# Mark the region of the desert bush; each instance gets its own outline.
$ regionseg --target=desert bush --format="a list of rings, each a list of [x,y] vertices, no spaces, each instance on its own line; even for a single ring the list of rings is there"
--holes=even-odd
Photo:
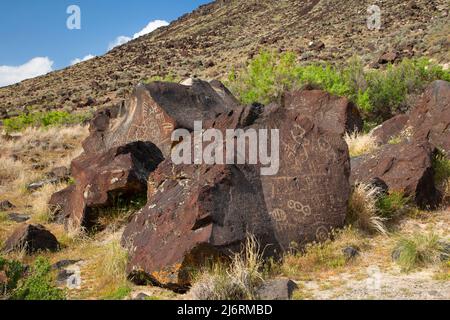
[[[24,169],[25,166],[23,162],[19,160],[14,160],[8,157],[0,157],[0,185],[6,185],[6,184],[15,180],[19,178]]]
[[[46,223],[50,222],[53,218],[54,212],[49,208],[48,204],[50,199],[53,194],[67,187],[67,183],[61,183],[59,184],[49,184],[45,185],[40,189],[34,193],[33,193],[31,197],[31,201],[30,205],[32,206],[33,214],[33,220],[42,223]]]
[[[39,257],[34,263],[30,274],[19,282],[17,289],[12,293],[12,299],[17,300],[65,300],[65,292],[53,285],[54,278],[51,272],[51,264],[45,258]]]
[[[332,94],[346,97],[360,108],[365,120],[378,123],[390,117],[397,112],[405,109],[408,95],[418,92],[431,81],[439,79],[450,81],[450,72],[426,59],[405,59],[397,65],[388,65],[386,69],[374,70],[366,70],[359,58],[352,58],[344,65],[318,64],[302,65],[298,64],[296,55],[290,52],[280,54],[268,51],[263,51],[252,60],[251,60],[246,68],[238,71],[233,70],[228,77],[228,85],[233,93],[237,95],[243,103],[248,104],[258,102],[265,104],[279,100],[283,91],[302,86],[308,84],[319,87]]]
[[[264,263],[259,245],[255,237],[250,235],[247,239],[246,243],[241,252],[235,254],[228,265],[223,262],[214,264],[213,266],[204,270],[194,277],[194,284],[190,292],[193,299],[200,300],[250,300],[257,299],[257,290],[263,283],[264,279],[262,271]]]
[[[405,197],[403,193],[398,191],[394,191],[382,196],[377,200],[376,205],[380,216],[386,219],[391,219],[404,213],[408,208],[408,204],[411,200],[407,197]]]
[[[5,282],[0,282],[0,297],[7,297],[14,290],[15,290],[19,281],[23,277],[25,270],[25,268],[20,262],[12,260],[8,260],[0,256],[0,272],[4,272],[6,276]]]
[[[362,155],[371,153],[377,149],[377,144],[375,138],[370,134],[359,133],[355,132],[355,133],[345,135],[345,140],[349,148],[349,152],[351,157],[357,157]]]
[[[450,159],[447,158],[444,152],[440,151],[434,156],[433,163],[435,181],[437,185],[443,192],[445,198],[450,200]]]
[[[72,125],[81,123],[85,121],[92,116],[88,113],[70,113],[66,111],[50,111],[48,112],[43,112],[25,113],[18,116],[3,120],[3,125],[7,133],[9,133],[23,130],[29,127],[48,127],[53,126]]]
[[[384,223],[386,219],[382,217],[377,206],[378,197],[380,190],[376,187],[362,183],[358,183],[354,188],[350,198],[348,211],[346,219],[346,223],[354,226],[362,230],[370,233],[377,232],[385,234],[387,231]]]
[[[393,252],[393,256],[404,272],[408,272],[418,267],[422,267],[438,263],[440,260],[442,255],[445,254],[442,243],[437,235],[432,233],[427,234],[419,233],[415,233],[411,235],[400,237]]]

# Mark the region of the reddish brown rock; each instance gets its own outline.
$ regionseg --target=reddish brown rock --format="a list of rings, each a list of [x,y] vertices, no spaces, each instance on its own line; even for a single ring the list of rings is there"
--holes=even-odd
[[[434,145],[442,150],[450,157],[450,83],[445,81],[438,80],[431,84],[418,102],[417,106],[412,111],[407,125],[413,133],[413,138],[417,140],[423,139],[427,139]]]
[[[261,165],[175,165],[169,160],[164,161],[150,177],[147,205],[137,214],[125,230],[122,243],[129,248],[130,258],[128,270],[131,274],[146,274],[152,277],[152,282],[167,286],[185,286],[190,282],[189,272],[215,257],[226,256],[239,249],[249,232],[255,235],[267,255],[274,255],[295,246],[302,246],[314,240],[321,241],[327,239],[331,230],[343,226],[350,192],[349,177],[350,166],[347,146],[342,136],[345,126],[340,130],[323,131],[322,127],[326,124],[323,118],[317,121],[320,125],[303,115],[301,110],[291,110],[273,105],[267,111],[250,121],[248,115],[252,113],[247,108],[219,117],[213,125],[219,129],[233,128],[244,123],[254,123],[246,129],[279,129],[280,143],[280,169],[274,176],[261,176]]]
[[[363,127],[363,122],[357,107],[347,99],[343,97],[339,97],[332,95],[320,90],[299,90],[285,93],[283,105],[286,109],[297,112],[303,116],[308,118],[316,124],[323,131],[344,135],[346,132],[361,131]]]
[[[441,200],[441,195],[435,186],[433,165],[432,164],[436,149],[428,142],[424,140],[420,142],[413,140],[393,145],[386,145],[379,151],[375,154],[352,159],[352,172],[351,179],[352,183],[361,182],[367,182],[374,178],[378,178],[384,181],[388,186],[390,191],[396,191],[403,192],[405,196],[410,196],[420,208],[436,208],[439,204]]]
[[[114,205],[114,200],[120,197],[124,199],[132,198],[139,194],[146,194],[147,180],[149,175],[164,158],[159,149],[151,143],[134,142],[123,146],[112,148],[106,152],[89,155],[84,154],[73,161],[71,170],[76,183],[53,195],[49,204],[58,211],[57,221],[64,221],[67,225],[90,228],[95,225],[99,209],[110,207]]]
[[[171,135],[174,129],[181,128],[193,130],[194,121],[204,121],[215,118],[219,115],[232,110],[240,104],[221,83],[217,81],[210,83],[199,80],[192,80],[191,85],[184,85],[173,83],[156,82],[146,85],[141,84],[136,88],[123,113],[118,115],[117,119],[112,119],[107,112],[98,114],[91,123],[91,135],[84,141],[83,146],[86,152],[91,153],[126,144],[135,141],[151,141],[159,148],[166,157],[169,155],[171,146]]]
[[[406,124],[409,120],[409,116],[404,114],[400,114],[384,122],[379,126],[372,130],[371,134],[375,139],[377,144],[383,145],[388,143],[391,139],[396,137],[400,135],[405,128]]]
[[[59,249],[59,244],[55,236],[41,225],[37,224],[25,224],[18,227],[13,233],[6,241],[3,250],[7,253],[17,250],[21,250],[23,249],[29,254],[35,253],[41,251],[55,251]]]
[[[393,51],[390,51],[385,53],[379,57],[378,62],[380,64],[394,63],[398,57],[398,56],[397,52]]]

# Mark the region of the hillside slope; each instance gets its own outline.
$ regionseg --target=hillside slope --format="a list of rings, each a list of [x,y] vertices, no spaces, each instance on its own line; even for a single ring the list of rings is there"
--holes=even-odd
[[[448,21],[448,2],[444,0],[426,0],[406,1],[390,0],[378,1],[288,0],[273,1],[267,0],[218,0],[178,19],[168,26],[116,48],[105,55],[47,75],[0,89],[0,119],[13,116],[30,106],[43,110],[58,109],[74,110],[94,108],[119,103],[139,81],[157,76],[173,75],[180,78],[194,76],[209,78],[222,78],[234,67],[241,65],[262,48],[275,48],[279,50],[292,50],[298,53],[303,61],[323,61],[338,62],[358,54],[368,63],[375,61],[384,51],[396,50],[400,57],[427,55],[442,63],[449,62],[449,43],[450,25]],[[370,31],[366,26],[367,7],[372,4],[380,5],[382,12],[382,25],[380,31]]]

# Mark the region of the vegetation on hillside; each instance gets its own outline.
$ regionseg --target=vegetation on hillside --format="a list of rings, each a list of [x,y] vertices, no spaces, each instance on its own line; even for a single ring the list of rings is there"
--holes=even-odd
[[[7,133],[13,133],[11,132],[21,131],[29,127],[49,127],[56,126],[73,125],[82,123],[88,120],[92,116],[88,113],[70,113],[66,111],[51,111],[47,112],[39,112],[25,113],[18,116],[3,120],[3,125]]]
[[[450,81],[450,72],[424,58],[418,59],[405,59],[397,65],[389,65],[384,69],[366,69],[360,59],[353,58],[343,65],[320,64],[300,65],[296,56],[293,52],[279,53],[268,51],[263,51],[249,62],[246,68],[239,70],[233,70],[228,77],[228,85],[234,94],[238,96],[243,103],[247,104],[258,102],[266,104],[280,99],[282,94],[286,90],[299,88],[305,85],[312,85],[333,94],[347,97],[358,106],[366,120],[373,122],[379,122],[387,119],[400,110],[407,108],[407,101],[408,95],[416,93],[423,89],[428,83],[438,79]]]

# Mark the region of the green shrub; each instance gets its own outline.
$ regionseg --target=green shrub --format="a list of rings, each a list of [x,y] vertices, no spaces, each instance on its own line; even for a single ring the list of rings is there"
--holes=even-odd
[[[12,296],[13,300],[65,300],[65,295],[64,291],[54,286],[53,283],[54,279],[51,273],[51,266],[48,260],[42,258],[38,258],[33,265],[30,275],[21,281],[20,282],[18,288],[14,292]]]
[[[7,260],[0,256],[0,272],[4,272],[7,278],[7,283],[0,283],[0,297],[8,295],[11,292],[17,287],[18,282],[22,277],[25,271],[25,267],[21,263],[17,261],[11,261]]]
[[[437,185],[441,185],[447,181],[450,177],[450,161],[442,151],[439,151],[435,156],[433,160],[433,164],[435,181]]]
[[[409,201],[409,198],[404,196],[402,192],[395,191],[381,197],[377,201],[376,206],[381,217],[389,219],[394,217],[402,212],[406,207]]]
[[[366,121],[379,123],[388,118],[400,110],[405,108],[408,95],[420,91],[430,82],[439,79],[450,81],[450,72],[444,70],[438,65],[432,64],[428,59],[404,60],[399,65],[388,65],[385,70],[365,70],[362,61],[357,58],[350,59],[347,64],[338,66],[327,64],[314,64],[302,66],[296,62],[297,58],[295,54],[290,52],[280,54],[268,51],[263,51],[252,60],[251,60],[246,68],[239,71],[233,70],[229,76],[227,84],[232,92],[238,96],[243,103],[247,104],[258,102],[265,104],[279,100],[283,91],[309,84],[319,87],[333,94],[346,97],[359,106]]]
[[[393,252],[393,256],[396,261],[401,267],[404,272],[408,272],[418,267],[421,267],[436,263],[440,261],[440,257],[444,254],[444,250],[438,236],[434,234],[428,234],[416,233],[412,235],[401,237],[398,241],[396,246]]]
[[[104,300],[122,300],[126,298],[131,292],[131,288],[128,286],[121,286],[114,291],[110,293],[104,297]]]
[[[29,127],[41,127],[60,126],[65,125],[78,124],[83,122],[90,118],[90,113],[85,113],[81,114],[69,113],[65,111],[52,111],[48,112],[37,112],[19,115],[19,116],[3,120],[4,129],[9,133],[23,130]]]

